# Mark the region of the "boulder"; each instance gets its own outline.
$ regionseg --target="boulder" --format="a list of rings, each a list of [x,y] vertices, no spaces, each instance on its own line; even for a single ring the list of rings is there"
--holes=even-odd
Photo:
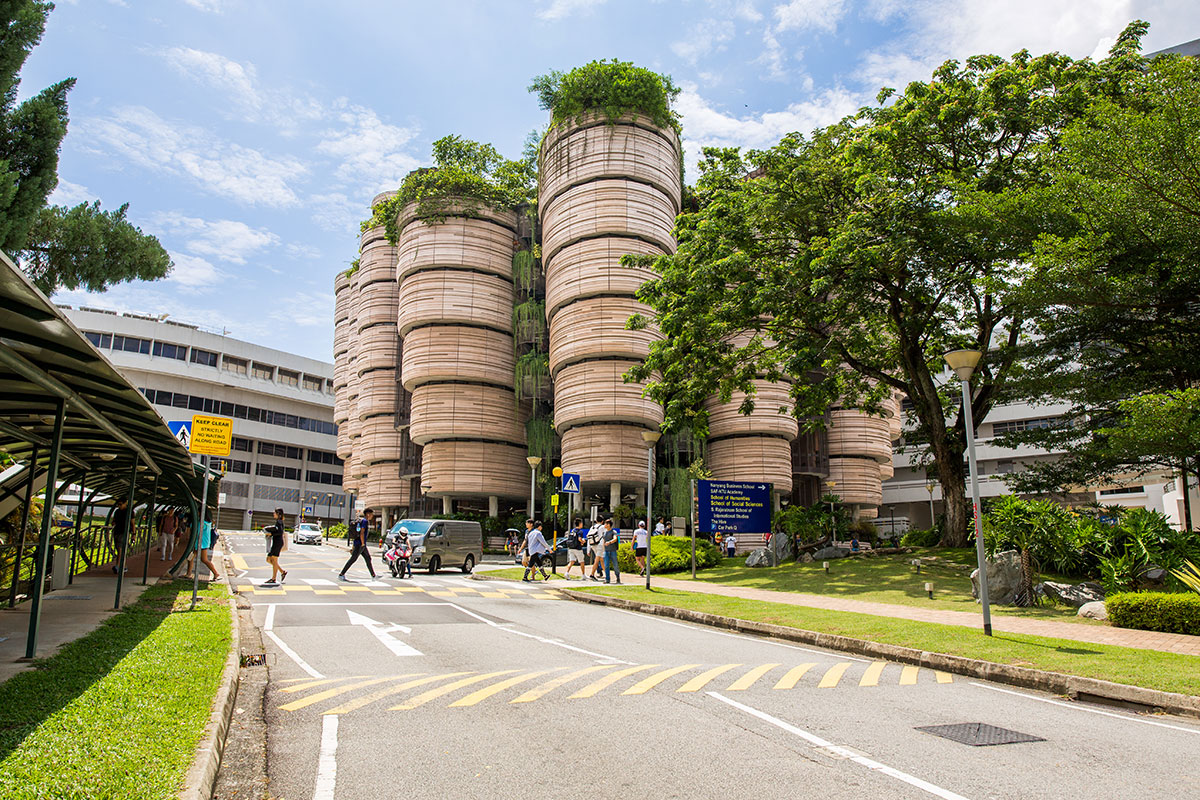
[[[1020,556],[1014,549],[996,554],[987,561],[987,583],[990,603],[1000,605],[1013,605],[1016,597],[1020,590],[1021,578]],[[971,571],[972,596],[979,599],[979,569]]]
[[[1108,616],[1106,606],[1103,601],[1093,601],[1086,603],[1079,607],[1077,614],[1079,616],[1099,620],[1107,620]]]
[[[850,554],[850,550],[837,547],[824,547],[812,553],[812,557],[814,561],[821,561],[846,557]]]
[[[775,564],[780,564],[787,560],[791,560],[794,556],[792,540],[788,534],[776,533],[771,536],[767,547],[771,552]]]
[[[1097,583],[1086,582],[1073,585],[1059,582],[1051,582],[1047,581],[1036,585],[1035,590],[1039,595],[1043,595],[1058,603],[1078,608],[1088,603],[1104,600],[1104,593]]]
[[[802,553],[797,560],[802,563],[811,563],[815,560],[811,553]]]
[[[766,548],[759,548],[751,552],[746,558],[745,565],[748,567],[767,567],[774,566],[773,556],[770,550]]]

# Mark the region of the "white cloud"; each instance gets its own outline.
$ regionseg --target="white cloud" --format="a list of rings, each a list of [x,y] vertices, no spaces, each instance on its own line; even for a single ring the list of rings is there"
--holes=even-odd
[[[91,202],[96,199],[87,187],[60,178],[55,189],[48,198],[49,204],[72,207],[85,202]]]
[[[316,147],[316,151],[340,160],[335,172],[338,178],[357,187],[361,186],[370,191],[396,188],[407,173],[420,166],[421,161],[404,150],[418,132],[414,129],[400,127],[383,122],[372,109],[359,106],[350,106],[337,115],[344,128],[325,132]]]
[[[554,21],[566,18],[579,11],[587,11],[604,4],[608,0],[551,0],[550,4],[536,12],[536,16],[540,19],[548,21]]]
[[[312,209],[312,220],[320,227],[331,232],[353,236],[358,236],[360,221],[370,215],[369,203],[371,198],[365,196],[361,202],[352,202],[346,194],[338,192],[311,195],[307,201],[307,206]]]
[[[789,2],[775,7],[772,13],[777,20],[776,31],[801,30],[824,30],[832,33],[836,28],[837,24],[846,13],[845,0],[789,0]]]
[[[298,260],[315,260],[322,257],[322,251],[318,248],[311,245],[300,243],[290,243],[285,246],[285,251],[289,257]]]
[[[201,11],[218,14],[222,14],[226,5],[226,0],[182,0],[185,4]]]
[[[265,229],[251,227],[239,221],[227,220],[210,221],[173,212],[163,212],[155,215],[151,220],[155,225],[185,239],[186,249],[191,253],[237,264],[246,264],[248,257],[265,248],[279,245],[282,241],[277,235]]]
[[[335,298],[332,292],[296,292],[281,298],[279,302],[274,304],[268,318],[283,324],[309,328],[330,329],[330,320],[333,320]],[[329,282],[332,284],[332,276]]]
[[[250,205],[278,207],[296,205],[299,201],[291,183],[307,173],[307,167],[293,157],[272,157],[252,148],[218,139],[200,128],[167,121],[146,107],[125,107],[114,110],[110,117],[83,120],[82,128],[93,149],[121,156],[130,162],[157,172],[190,177],[207,191]]]
[[[682,59],[693,65],[700,59],[716,51],[718,52],[724,49],[723,43],[731,39],[736,31],[733,24],[730,20],[704,19],[691,26],[686,39],[671,44],[672,51]]]
[[[166,280],[190,289],[204,289],[209,290],[218,288],[217,283],[223,274],[212,264],[203,258],[183,253],[171,253],[174,266]]]

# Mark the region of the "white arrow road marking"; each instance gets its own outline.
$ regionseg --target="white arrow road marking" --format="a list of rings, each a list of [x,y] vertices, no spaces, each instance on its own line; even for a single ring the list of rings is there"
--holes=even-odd
[[[392,625],[385,630],[384,624],[348,609],[346,611],[351,625],[360,625],[370,632],[395,655],[402,657],[423,655],[422,653],[409,645],[393,637],[390,633],[397,630],[407,633],[411,633],[411,629],[397,625]]]

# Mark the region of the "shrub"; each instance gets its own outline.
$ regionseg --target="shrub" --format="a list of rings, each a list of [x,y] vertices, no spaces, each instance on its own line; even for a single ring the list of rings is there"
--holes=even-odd
[[[856,537],[859,541],[864,542],[872,543],[878,538],[878,532],[874,524],[867,520],[863,519],[858,519],[851,523],[849,527],[850,533]]]
[[[345,538],[347,534],[347,527],[346,523],[338,523],[328,527],[327,532],[329,538]]]
[[[612,122],[627,113],[647,117],[659,126],[680,130],[679,117],[670,107],[680,92],[670,77],[618,60],[598,60],[564,73],[555,71],[534,78],[529,90],[537,95],[542,108],[550,111],[554,123],[574,120],[591,111],[601,112]]]
[[[929,529],[912,529],[906,532],[901,539],[901,545],[908,547],[932,547],[937,546],[940,540],[941,532],[937,527]]]
[[[1153,592],[1138,593],[1121,593],[1106,597],[1106,607],[1111,623],[1119,627],[1193,635],[1200,635],[1200,595],[1192,594]]]
[[[653,536],[651,548],[651,573],[679,572],[690,569],[691,557],[691,538],[678,536]],[[696,542],[696,561],[698,570],[717,565],[721,559],[719,552],[715,545],[699,539]],[[622,571],[636,573],[637,567],[630,543],[622,543],[618,550],[618,562]]]

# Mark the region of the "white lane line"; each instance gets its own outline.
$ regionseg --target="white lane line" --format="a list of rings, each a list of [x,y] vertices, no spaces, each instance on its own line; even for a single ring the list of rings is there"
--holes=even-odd
[[[402,602],[389,601],[369,602],[346,602],[332,600],[325,602],[278,602],[273,605],[298,607],[309,606],[324,606],[328,607],[337,606],[443,606],[452,604],[440,601],[424,601]]]
[[[264,631],[271,631],[273,628],[276,606],[273,602],[268,607],[264,624]]]
[[[769,644],[794,650],[864,663],[871,663],[872,659],[866,659],[850,656],[840,652],[836,653],[793,645],[782,642],[766,637],[732,633],[712,629],[705,626],[683,623],[665,619],[660,617],[622,609],[609,607],[611,610],[637,616],[644,619],[652,619],[659,622],[685,628],[692,630],[744,640],[749,640]]]
[[[990,690],[1041,702],[1118,719],[1200,735],[1200,729],[1184,727],[1106,711],[1077,704],[1043,698],[1017,691],[1009,690],[972,681],[971,685]]]
[[[321,740],[313,800],[333,800],[336,780],[336,758],[338,719],[338,715],[323,715]]]
[[[533,634],[511,629],[507,626],[514,623],[498,623],[481,616],[453,603],[445,603],[448,605],[499,630],[532,639],[537,641],[601,659],[609,663],[630,664],[635,663],[591,651],[568,644],[560,640],[550,639]]]
[[[818,748],[838,757],[845,758],[869,769],[891,777],[946,800],[966,800],[965,797],[856,753],[846,748],[836,745],[764,712],[725,697],[716,692],[708,691],[707,695],[769,723],[803,739]]]
[[[266,635],[274,641],[280,648],[287,655],[303,670],[312,677],[318,679],[324,678],[325,676],[313,668],[306,662],[293,650],[282,641],[274,631],[264,631]]]
[[[302,581],[308,585],[313,586],[334,586],[336,585],[334,581],[328,579],[314,578],[301,578]]]

